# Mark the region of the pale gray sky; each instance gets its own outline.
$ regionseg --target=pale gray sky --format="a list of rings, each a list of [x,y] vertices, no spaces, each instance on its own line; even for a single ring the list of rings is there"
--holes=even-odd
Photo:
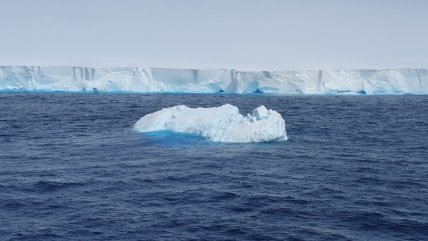
[[[428,67],[428,0],[423,0],[0,0],[0,65],[63,65],[108,66],[174,67],[183,68],[232,68],[262,70],[287,69],[354,68]]]

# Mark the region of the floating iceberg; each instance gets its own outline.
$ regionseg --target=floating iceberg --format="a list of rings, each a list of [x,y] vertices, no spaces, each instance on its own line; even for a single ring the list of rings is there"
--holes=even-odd
[[[213,69],[209,70],[193,69],[139,68],[124,67],[102,68],[63,66],[44,67],[40,66],[0,66],[0,90],[53,91],[76,91],[154,93],[218,93],[218,92],[243,94],[254,93],[301,94],[428,94],[428,69],[395,69],[373,70],[367,69],[345,70],[253,71],[240,71],[232,69]]]
[[[273,110],[268,110],[265,106],[261,106],[253,110],[252,113],[245,116],[239,113],[239,109],[232,105],[226,104],[220,107],[204,108],[190,108],[184,105],[167,108],[161,110],[144,116],[135,123],[134,129],[140,132],[171,131],[181,133],[200,135],[210,140],[217,142],[242,143],[280,141],[287,140],[285,122],[280,113]]]

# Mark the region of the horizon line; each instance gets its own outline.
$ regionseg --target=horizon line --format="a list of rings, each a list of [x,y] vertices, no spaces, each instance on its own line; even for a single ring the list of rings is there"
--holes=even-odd
[[[64,68],[89,68],[98,69],[121,68],[129,68],[152,69],[159,69],[182,70],[232,70],[242,72],[268,72],[291,71],[312,71],[335,70],[375,70],[379,71],[386,70],[403,70],[410,69],[414,70],[421,69],[427,70],[428,67],[394,67],[380,68],[382,67],[376,68],[369,67],[357,68],[307,68],[285,69],[275,69],[267,70],[269,69],[255,70],[242,70],[238,68],[191,68],[185,67],[187,68],[169,67],[152,67],[154,66],[149,67],[137,66],[138,65],[132,66],[99,66],[77,65],[0,65],[0,68],[7,67],[32,67],[53,68],[57,67]]]

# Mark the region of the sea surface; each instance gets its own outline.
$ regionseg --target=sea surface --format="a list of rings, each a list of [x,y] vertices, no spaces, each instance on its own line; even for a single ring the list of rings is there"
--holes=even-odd
[[[428,240],[428,96],[301,96],[169,94],[81,94],[59,93],[0,93],[0,240],[262,240]],[[245,114],[262,104],[281,113],[286,121],[289,140],[284,142],[249,144],[228,144],[211,142],[199,137],[169,133],[142,134],[132,130],[133,124],[144,115],[162,108],[180,104],[209,107],[222,105],[226,103],[234,104]]]

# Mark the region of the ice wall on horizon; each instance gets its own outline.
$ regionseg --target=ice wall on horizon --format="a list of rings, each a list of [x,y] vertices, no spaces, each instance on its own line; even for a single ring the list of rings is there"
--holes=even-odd
[[[428,69],[396,69],[374,70],[367,69],[355,70],[303,70],[295,71],[291,70],[285,71],[241,71],[230,69],[215,69],[209,70],[124,67],[100,68],[64,66],[55,67],[29,66],[0,66],[0,90],[53,91],[88,91],[121,92],[152,93],[160,92],[183,93],[216,93],[220,92],[245,94],[250,93],[304,94],[428,94]]]

